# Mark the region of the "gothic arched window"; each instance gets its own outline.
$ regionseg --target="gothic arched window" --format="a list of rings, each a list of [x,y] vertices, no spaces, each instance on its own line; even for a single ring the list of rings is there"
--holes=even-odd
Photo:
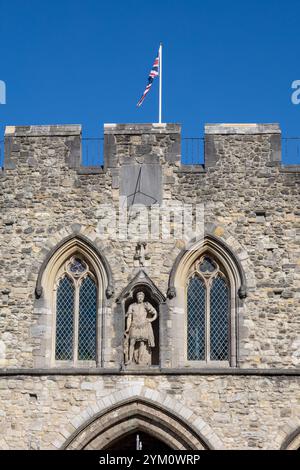
[[[79,256],[73,256],[62,266],[57,275],[55,285],[56,295],[55,308],[56,312],[55,333],[55,361],[71,361],[75,363],[79,361],[96,361],[97,301],[97,287],[96,276],[83,257]]]
[[[209,255],[205,255],[195,261],[189,270],[187,288],[187,361],[202,361],[207,362],[224,361],[228,362],[230,358],[230,287],[228,278],[221,264]]]

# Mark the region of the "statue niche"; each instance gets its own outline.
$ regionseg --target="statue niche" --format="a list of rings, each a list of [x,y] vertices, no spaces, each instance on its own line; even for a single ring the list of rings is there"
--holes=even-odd
[[[126,313],[126,322],[124,342],[124,349],[125,365],[137,364],[138,365],[148,366],[152,364],[152,351],[155,347],[155,339],[152,324],[158,318],[158,313],[155,307],[149,302],[145,300],[145,293],[141,290],[137,290],[135,297],[136,297],[135,301],[128,306]]]
[[[160,326],[166,317],[166,298],[156,286],[145,271],[141,269],[123,290],[118,297],[116,308],[120,322],[117,330],[119,333],[118,349],[122,365],[130,369],[160,366],[161,357],[160,352]]]

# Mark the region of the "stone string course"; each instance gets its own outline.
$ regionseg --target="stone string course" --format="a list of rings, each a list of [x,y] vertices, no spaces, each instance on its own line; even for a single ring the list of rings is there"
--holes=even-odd
[[[116,307],[117,297],[138,272],[135,256],[136,239],[115,239],[111,223],[106,238],[98,232],[103,220],[103,204],[112,205],[119,214],[120,179],[125,165],[157,165],[161,168],[162,202],[178,201],[187,204],[205,204],[205,231],[219,238],[235,253],[244,270],[247,283],[247,298],[241,301],[237,322],[238,364],[240,368],[279,369],[300,369],[300,201],[299,197],[300,167],[284,168],[280,162],[280,132],[278,127],[265,125],[245,127],[207,126],[205,138],[205,166],[188,169],[180,164],[180,126],[174,124],[160,125],[106,125],[104,142],[105,164],[103,169],[86,171],[80,164],[81,126],[36,126],[7,128],[5,139],[5,164],[0,179],[0,368],[49,367],[49,351],[45,340],[51,333],[44,324],[45,300],[35,298],[36,281],[42,264],[49,251],[69,235],[81,234],[88,238],[105,256],[111,268],[114,282],[114,294],[107,302],[103,350],[103,368],[119,368],[122,355],[122,319]],[[122,377],[114,374],[107,376],[0,377],[0,448],[54,448],[61,445],[78,417],[78,424],[101,399],[127,387],[146,387],[183,404],[206,423],[211,433],[211,446],[218,448],[279,448],[286,437],[300,425],[299,377],[275,377],[161,376],[157,377],[131,376]],[[176,258],[184,246],[184,240],[165,239],[146,242],[150,258],[143,268],[163,294],[167,294],[169,275]],[[174,351],[183,346],[176,343],[176,298],[168,301],[165,322],[163,367],[176,367]],[[58,436],[58,427],[64,434]]]

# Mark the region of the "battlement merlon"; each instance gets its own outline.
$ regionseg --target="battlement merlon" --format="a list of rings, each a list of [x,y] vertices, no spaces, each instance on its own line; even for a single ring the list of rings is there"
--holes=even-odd
[[[129,162],[132,157],[144,156],[144,163],[163,163],[165,162],[174,163],[180,166],[181,156],[181,125],[173,123],[164,123],[160,124],[156,123],[134,124],[104,124],[104,162],[105,168],[116,168]]]
[[[126,124],[104,124],[104,162],[105,168],[116,168],[125,163],[134,156],[145,155],[145,161],[149,163],[158,160],[171,163],[180,166],[181,156],[181,124],[169,123],[160,124],[156,123],[128,123]],[[219,159],[229,162],[237,153],[249,163],[254,150],[261,160],[261,164],[279,165],[281,161],[281,131],[278,124],[223,124],[205,124],[205,137],[204,156],[206,169],[215,166]],[[69,168],[81,169],[82,147],[82,125],[47,125],[35,126],[7,126],[5,130],[5,156],[4,169],[14,169],[20,158],[25,164],[27,154],[29,164],[35,151],[31,149],[30,139],[44,138],[40,144],[35,143],[46,153],[48,146],[54,148],[57,142],[63,143],[69,151],[65,154],[65,162]],[[42,164],[36,154],[34,164]]]
[[[240,151],[247,151],[247,147],[255,138],[259,144],[259,141],[266,141],[269,145],[268,160],[270,164],[277,165],[281,164],[281,157],[282,153],[281,148],[281,130],[279,124],[275,123],[268,124],[250,123],[223,123],[219,124],[205,124],[205,148],[204,152],[205,156],[205,167],[207,168],[215,166],[217,162],[222,156],[223,149],[225,142],[229,144],[230,143],[240,144]]]
[[[35,157],[33,149],[32,152],[27,151],[30,146],[30,139],[34,140],[39,138],[50,139],[47,141],[43,139],[41,146],[45,151],[53,144],[55,139],[63,142],[69,150],[66,156],[65,161],[69,168],[74,168],[79,169],[81,164],[81,153],[82,125],[42,125],[20,126],[6,126],[5,131],[4,166],[4,170],[15,169],[21,156],[23,161],[27,158],[28,164],[36,167],[39,163]]]

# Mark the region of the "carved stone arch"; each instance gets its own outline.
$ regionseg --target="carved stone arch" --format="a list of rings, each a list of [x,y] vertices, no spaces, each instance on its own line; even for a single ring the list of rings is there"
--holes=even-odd
[[[53,444],[54,448],[71,450],[80,449],[106,449],[117,439],[133,431],[144,431],[160,440],[172,449],[181,450],[222,449],[223,445],[220,439],[208,424],[192,410],[165,393],[142,386],[137,385],[111,393],[108,397],[104,397],[72,419],[62,429],[58,429],[57,436]]]
[[[43,294],[43,287],[42,283],[45,271],[49,268],[50,263],[54,264],[56,260],[68,250],[74,247],[80,251],[89,255],[92,261],[99,269],[106,284],[106,294],[107,298],[111,297],[114,292],[112,271],[108,262],[105,256],[99,249],[96,244],[91,241],[87,236],[77,233],[68,236],[64,238],[55,246],[50,249],[46,255],[42,264],[39,270],[35,290],[36,298],[41,298]]]
[[[135,302],[135,296],[138,291],[143,291],[145,295],[145,301],[150,303],[158,312],[158,317],[152,324],[154,333],[155,347],[152,351],[152,366],[160,366],[164,358],[165,347],[163,343],[163,339],[161,333],[162,331],[166,332],[167,314],[168,310],[166,302],[166,298],[144,270],[141,269],[117,297],[115,321],[115,329],[118,340],[119,362],[122,368],[124,365],[124,343],[125,321],[126,312],[131,303]]]
[[[119,302],[128,297],[131,296],[134,290],[140,287],[146,287],[152,294],[157,300],[159,302],[165,302],[166,298],[153,282],[144,270],[140,270],[136,275],[123,290],[118,296],[116,301]]]
[[[199,241],[192,240],[187,248],[183,249],[178,255],[172,267],[169,278],[167,297],[171,299],[176,296],[176,277],[184,265],[187,265],[192,262],[191,259],[200,255],[206,251],[216,255],[221,261],[225,261],[229,270],[231,270],[238,288],[238,294],[240,299],[243,299],[247,297],[247,286],[245,272],[241,263],[238,257],[232,249],[221,239],[212,234],[206,233],[205,237]]]
[[[179,253],[171,270],[167,295],[170,300],[171,309],[174,315],[172,323],[173,337],[178,337],[178,341],[173,349],[172,363],[174,367],[202,367],[206,365],[201,361],[188,361],[187,356],[187,321],[186,317],[187,313],[187,297],[186,284],[190,268],[202,255],[207,254],[212,256],[223,268],[229,281],[230,297],[229,342],[230,346],[228,366],[236,367],[238,363],[238,319],[243,310],[243,300],[247,295],[246,276],[241,263],[238,257],[228,245],[221,239],[210,233],[206,233],[204,238],[198,240],[192,240],[188,246]]]
[[[300,426],[299,426],[285,438],[281,446],[281,450],[300,450]]]
[[[54,358],[55,318],[53,314],[55,309],[54,293],[56,276],[58,272],[66,261],[72,257],[78,255],[86,261],[95,276],[97,287],[97,356],[95,365],[99,366],[103,366],[103,352],[104,320],[110,312],[110,305],[107,300],[113,293],[113,281],[111,269],[105,257],[94,243],[86,236],[79,233],[75,233],[66,237],[59,242],[48,251],[42,263],[38,274],[36,286],[36,299],[34,312],[36,316],[36,322],[31,329],[31,334],[35,341],[34,361],[36,367],[48,367],[57,366]],[[87,367],[93,365],[86,363]]]
[[[109,409],[88,422],[69,439],[64,448],[72,450],[98,450],[106,449],[121,436],[125,436],[134,431],[144,431],[157,438],[174,450],[185,450],[208,449],[209,447],[204,438],[201,438],[179,415],[175,416],[160,405],[155,404],[149,400],[138,398],[134,399],[126,400]]]

